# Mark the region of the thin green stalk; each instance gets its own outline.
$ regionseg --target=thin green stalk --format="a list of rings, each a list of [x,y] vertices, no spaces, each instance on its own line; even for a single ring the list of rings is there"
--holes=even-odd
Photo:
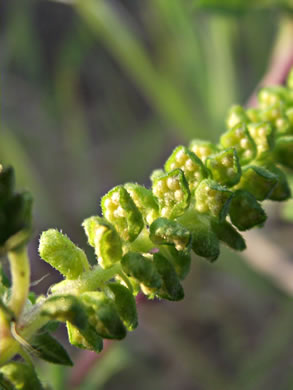
[[[30,269],[29,260],[27,254],[27,248],[24,246],[17,250],[11,251],[8,254],[12,278],[12,293],[9,302],[9,307],[14,313],[17,319],[21,315],[28,296],[29,291],[30,277]]]

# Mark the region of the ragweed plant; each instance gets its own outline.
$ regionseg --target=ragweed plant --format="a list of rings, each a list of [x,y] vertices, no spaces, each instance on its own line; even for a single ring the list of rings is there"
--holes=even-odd
[[[0,387],[6,389],[41,389],[42,385],[35,374],[31,357],[36,356],[51,362],[68,365],[73,364],[65,350],[50,334],[58,321],[66,323],[70,343],[79,348],[100,352],[103,347],[103,339],[122,339],[138,325],[135,297],[140,291],[150,299],[158,298],[174,301],[183,299],[184,291],[181,282],[189,272],[192,252],[212,262],[219,257],[221,242],[240,252],[245,249],[245,242],[240,232],[262,226],[267,218],[261,203],[265,200],[284,201],[291,196],[286,173],[293,168],[293,70],[285,86],[276,86],[261,89],[258,95],[259,105],[255,108],[246,109],[240,106],[233,106],[228,115],[226,132],[221,136],[218,144],[195,139],[187,146],[177,146],[162,168],[151,174],[152,188],[147,188],[134,182],[120,185],[109,191],[101,200],[102,216],[90,216],[82,224],[89,243],[96,255],[97,265],[91,266],[84,251],[75,245],[66,235],[55,229],[50,229],[41,234],[39,246],[40,257],[63,275],[64,280],[52,286],[47,295],[36,297],[29,292],[29,277],[30,271],[26,248],[31,232],[31,196],[27,193],[15,193],[13,169],[1,167],[0,180],[0,255],[8,254],[12,278],[12,286],[2,271],[0,281]],[[25,362],[11,360],[19,354]]]

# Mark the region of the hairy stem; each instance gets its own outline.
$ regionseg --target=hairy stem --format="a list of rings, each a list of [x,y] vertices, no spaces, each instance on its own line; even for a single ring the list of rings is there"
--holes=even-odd
[[[21,314],[27,299],[29,291],[30,275],[30,269],[29,260],[27,254],[27,248],[23,246],[19,249],[9,252],[8,257],[9,259],[12,278],[12,292],[9,303],[9,307],[14,313],[17,319]]]

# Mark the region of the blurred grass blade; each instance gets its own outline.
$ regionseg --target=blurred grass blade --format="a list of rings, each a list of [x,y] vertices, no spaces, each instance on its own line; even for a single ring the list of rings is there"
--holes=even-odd
[[[157,71],[145,49],[137,38],[137,32],[132,30],[118,12],[109,2],[102,0],[81,0],[74,3],[76,8],[86,22],[95,33],[99,37],[103,40],[105,44],[119,62],[131,76],[139,86],[158,112],[171,124],[182,130],[182,136],[188,139],[195,135],[202,136],[204,127],[200,120],[200,115],[196,111],[195,105],[192,105],[189,99],[184,96],[173,86],[172,81]]]

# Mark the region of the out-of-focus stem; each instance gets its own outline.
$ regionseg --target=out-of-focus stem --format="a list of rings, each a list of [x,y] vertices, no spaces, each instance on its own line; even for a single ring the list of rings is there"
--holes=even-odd
[[[14,313],[16,318],[18,318],[22,312],[24,306],[26,302],[28,296],[30,279],[30,269],[29,260],[27,254],[27,248],[23,246],[19,249],[9,252],[8,257],[9,259],[12,278],[12,292],[11,297],[9,301],[9,307]]]

